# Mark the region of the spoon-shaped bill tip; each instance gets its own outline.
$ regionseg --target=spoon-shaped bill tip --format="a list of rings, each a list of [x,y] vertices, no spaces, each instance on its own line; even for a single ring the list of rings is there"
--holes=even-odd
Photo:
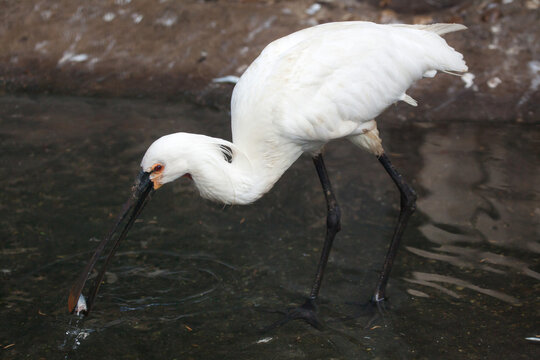
[[[126,236],[135,221],[150,198],[153,191],[153,184],[149,177],[149,173],[142,171],[138,175],[132,190],[132,194],[124,206],[115,224],[104,239],[100,242],[94,253],[77,280],[71,288],[68,298],[68,311],[72,313],[88,315],[90,311],[104,276],[106,269],[118,247],[120,243]],[[121,224],[131,210],[131,214],[123,230],[113,243],[105,262],[96,279],[87,301],[82,294],[82,291],[88,278],[95,267],[96,263],[108,242],[112,239]]]

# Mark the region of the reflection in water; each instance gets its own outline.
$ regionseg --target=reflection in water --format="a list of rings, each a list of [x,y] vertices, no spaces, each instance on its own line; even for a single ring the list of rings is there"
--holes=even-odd
[[[413,272],[413,279],[404,279],[407,281],[432,287],[440,290],[453,297],[457,298],[461,297],[456,293],[438,286],[432,282],[440,282],[455,285],[459,287],[471,289],[471,290],[494,297],[503,301],[515,304],[519,304],[519,301],[515,298],[497,291],[483,288],[472,284],[466,281],[447,276],[435,274],[417,272]]]
[[[453,265],[459,269],[476,269],[493,273],[501,279],[492,284],[500,287],[512,273],[528,276],[540,281],[540,274],[531,269],[532,264],[508,254],[504,249],[512,249],[539,252],[538,235],[540,227],[540,215],[538,211],[538,199],[539,167],[524,156],[529,150],[533,155],[540,140],[534,132],[528,133],[517,127],[498,128],[468,127],[458,122],[427,133],[420,151],[424,164],[418,176],[421,186],[427,193],[419,198],[418,208],[429,217],[429,221],[418,228],[429,241],[438,245],[429,249],[410,246],[406,249],[416,255]],[[455,298],[459,296],[453,291],[432,282],[438,282],[463,287],[515,304],[521,301],[498,290],[490,290],[460,278],[470,276],[458,270],[453,277],[415,272],[413,278],[405,280],[436,289]]]
[[[478,250],[459,246],[444,245],[433,249],[438,252],[427,251],[412,247],[406,247],[409,251],[417,255],[425,257],[430,259],[448,262],[455,266],[475,268],[500,274],[504,274],[509,271],[514,270],[521,274],[529,276],[540,281],[540,273],[530,269],[528,264],[518,259],[508,256]],[[507,271],[487,265],[486,263],[508,267]],[[457,255],[446,255],[448,253]]]
[[[67,290],[111,221],[125,197],[146,147],[158,136],[174,131],[197,132],[224,138],[230,136],[229,115],[192,105],[124,100],[56,98],[0,98],[0,152],[4,165],[0,170],[4,185],[0,194],[0,346],[0,357],[8,359],[32,358],[257,359],[398,359],[515,358],[516,353],[532,359],[537,347],[529,339],[539,332],[534,314],[538,311],[540,202],[538,198],[540,129],[509,124],[381,124],[395,163],[419,192],[419,210],[411,219],[389,283],[390,308],[382,320],[356,304],[365,302],[373,289],[396,218],[399,199],[393,184],[374,159],[344,141],[328,145],[327,164],[343,213],[343,227],[336,240],[321,293],[320,314],[327,327],[318,332],[298,322],[261,336],[260,330],[282,316],[264,309],[282,310],[303,300],[312,280],[324,233],[325,201],[309,157],[299,160],[266,196],[250,207],[224,207],[201,201],[187,179],[160,190],[126,240],[108,272],[92,316],[80,320],[66,313]]]

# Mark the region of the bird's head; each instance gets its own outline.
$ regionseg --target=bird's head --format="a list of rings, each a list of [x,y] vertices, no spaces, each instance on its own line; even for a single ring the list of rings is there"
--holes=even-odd
[[[147,174],[153,186],[154,190],[156,190],[165,184],[173,181],[183,176],[191,176],[189,172],[188,163],[189,153],[191,146],[193,134],[179,133],[164,136],[156,140],[147,150],[141,162],[141,172]]]
[[[164,136],[155,141],[147,150],[141,162],[141,169],[132,188],[132,192],[119,215],[115,224],[108,234],[102,241],[77,281],[72,286],[68,300],[68,308],[71,313],[75,310],[85,284],[108,242],[113,238],[120,228],[120,224],[127,219],[127,223],[114,242],[102,268],[95,281],[94,286],[86,303],[88,308],[82,312],[87,315],[91,309],[104,275],[108,264],[119,244],[126,236],[131,227],[155,191],[163,185],[184,176],[191,178],[191,170],[190,165],[196,164],[200,166],[222,163],[230,163],[232,159],[232,150],[226,145],[206,136],[184,133],[177,133]]]

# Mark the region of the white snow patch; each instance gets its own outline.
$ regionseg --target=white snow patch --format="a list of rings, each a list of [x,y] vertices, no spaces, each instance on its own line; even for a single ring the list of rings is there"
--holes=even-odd
[[[318,3],[313,3],[309,8],[305,10],[305,13],[311,16],[316,14],[317,12],[321,10],[322,6]]]
[[[143,18],[143,15],[136,13],[134,13],[131,15],[133,22],[137,24],[141,22]]]
[[[162,25],[168,27],[170,27],[176,23],[178,18],[176,14],[169,12],[167,12],[161,17],[156,20],[156,24]]]
[[[110,12],[106,13],[103,17],[103,20],[107,22],[113,21],[116,16],[114,13]]]
[[[74,54],[74,53],[68,50],[63,53],[63,55],[58,62],[57,66],[58,65],[59,66],[63,64],[71,58]]]
[[[217,83],[229,83],[236,84],[239,80],[240,78],[237,76],[233,75],[229,75],[227,76],[216,78],[213,79],[212,82]]]
[[[44,54],[48,52],[47,51],[45,48],[47,46],[48,42],[49,41],[42,41],[35,44],[34,50]]]
[[[88,55],[86,54],[80,54],[72,56],[69,60],[73,62],[83,62],[87,60],[88,59]]]
[[[495,24],[497,25],[491,26],[491,32],[495,34],[502,32],[501,31],[501,25],[499,24]]]
[[[63,53],[62,59],[61,57],[57,64],[59,66],[60,66],[69,61],[70,62],[83,62],[87,60],[89,55],[85,54],[76,54],[70,50],[68,50]]]
[[[501,85],[502,81],[499,77],[494,77],[490,79],[487,82],[488,87],[494,89],[492,88],[496,88],[500,83]]]

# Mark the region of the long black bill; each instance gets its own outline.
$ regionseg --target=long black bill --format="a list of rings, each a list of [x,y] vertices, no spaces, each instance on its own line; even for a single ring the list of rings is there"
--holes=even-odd
[[[99,244],[95,252],[75,283],[71,287],[68,299],[68,309],[70,313],[74,312],[76,308],[84,286],[108,242],[112,239],[114,235],[131,210],[131,214],[124,228],[113,244],[108,254],[104,264],[95,281],[94,285],[86,302],[86,309],[80,312],[87,316],[91,310],[105,273],[107,267],[115,253],[121,241],[126,237],[128,232],[150,198],[154,191],[152,182],[149,177],[151,173],[141,171],[138,175],[132,190],[132,194],[124,205],[122,210],[118,217],[116,222],[107,235]]]

